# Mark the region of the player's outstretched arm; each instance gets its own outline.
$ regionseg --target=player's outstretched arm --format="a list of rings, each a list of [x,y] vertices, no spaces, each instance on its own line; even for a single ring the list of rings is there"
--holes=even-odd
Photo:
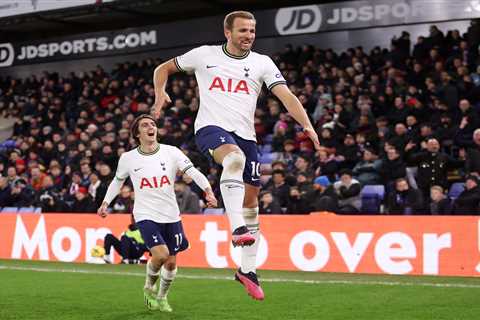
[[[102,204],[97,211],[97,214],[104,218],[105,217],[107,216],[108,212],[107,210],[109,205],[113,200],[119,193],[124,183],[125,179],[122,180],[115,177],[110,184],[108,188]]]
[[[277,97],[278,97],[293,118],[302,126],[305,133],[312,141],[316,150],[320,150],[320,145],[319,141],[318,136],[313,127],[308,116],[299,100],[290,90],[287,86],[283,84],[279,84],[272,88],[272,93]]]
[[[208,207],[216,207],[217,205],[217,200],[213,192],[210,184],[208,180],[199,170],[192,166],[187,170],[184,172],[189,176],[190,176],[195,183],[205,192],[205,198],[207,202]]]
[[[159,117],[162,109],[165,104],[171,103],[171,100],[165,89],[168,78],[169,75],[175,73],[179,71],[173,59],[171,59],[156,67],[154,71],[153,81],[154,85],[155,96],[155,100],[153,108],[153,114],[155,118]]]

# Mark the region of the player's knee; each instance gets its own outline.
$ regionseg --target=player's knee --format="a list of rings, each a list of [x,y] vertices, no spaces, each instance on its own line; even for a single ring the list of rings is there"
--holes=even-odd
[[[168,261],[163,264],[165,265],[163,265],[166,270],[171,271],[176,269],[176,262],[172,261]]]
[[[163,250],[159,248],[157,250],[153,250],[151,251],[152,255],[153,264],[161,266],[162,265],[166,262],[169,257],[169,254],[168,249],[164,250]]]
[[[225,156],[222,163],[223,167],[223,169],[230,173],[243,172],[245,166],[246,158],[243,152],[241,151],[232,151]]]

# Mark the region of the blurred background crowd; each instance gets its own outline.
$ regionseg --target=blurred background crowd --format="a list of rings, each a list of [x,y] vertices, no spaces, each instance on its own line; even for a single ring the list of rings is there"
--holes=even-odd
[[[306,45],[297,48],[287,45],[282,52],[270,54],[312,120],[319,135],[322,149],[315,152],[310,141],[276,98],[264,89],[258,100],[255,118],[262,186],[260,212],[264,214],[306,214],[316,211],[327,211],[345,214],[480,214],[480,190],[478,176],[480,172],[480,25],[474,20],[465,35],[456,30],[443,31],[432,25],[429,34],[412,40],[406,31],[394,37],[389,49],[375,48],[366,53],[361,46],[341,52]],[[61,77],[53,71],[23,79],[0,78],[0,116],[15,119],[13,135],[0,144],[0,207],[38,207],[43,212],[95,212],[102,200],[115,171],[119,155],[136,146],[129,129],[133,119],[140,114],[149,112],[154,100],[152,81],[153,69],[163,61],[153,58],[142,61],[120,63],[112,70],[97,69]],[[207,175],[216,193],[220,197],[218,182],[221,168],[211,163],[197,150],[193,137],[193,124],[199,105],[197,84],[193,74],[179,73],[172,78],[167,89],[172,100],[158,121],[159,142],[179,146],[200,170]],[[186,176],[178,178],[175,188],[181,212],[200,213],[204,210],[201,190]],[[111,206],[113,212],[131,213],[134,197],[131,186],[128,182]]]

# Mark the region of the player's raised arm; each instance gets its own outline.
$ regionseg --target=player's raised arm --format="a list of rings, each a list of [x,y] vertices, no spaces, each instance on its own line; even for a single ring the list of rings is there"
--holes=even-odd
[[[274,86],[271,91],[275,96],[279,98],[288,111],[291,116],[302,126],[305,133],[313,142],[316,150],[320,150],[320,145],[317,133],[315,131],[306,112],[302,105],[298,99],[290,90],[285,84],[280,84]]]
[[[119,193],[125,181],[128,176],[128,172],[124,163],[123,157],[121,156],[118,164],[116,174],[110,184],[108,188],[105,196],[100,207],[98,209],[96,213],[102,217],[106,217],[108,213],[107,209],[109,205],[113,200]]]
[[[153,114],[155,118],[158,118],[163,107],[167,103],[171,103],[171,100],[165,89],[168,78],[168,76],[179,71],[180,71],[175,63],[174,59],[171,59],[156,67],[154,71],[153,79],[155,94],[155,100],[153,110]]]

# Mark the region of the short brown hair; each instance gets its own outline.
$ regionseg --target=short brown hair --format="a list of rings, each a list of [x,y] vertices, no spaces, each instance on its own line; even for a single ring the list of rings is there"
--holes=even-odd
[[[224,21],[224,28],[228,30],[232,30],[234,21],[236,18],[240,18],[253,20],[256,21],[254,16],[251,12],[245,11],[233,11],[226,15]]]
[[[140,141],[138,137],[137,136],[139,133],[139,122],[143,119],[150,119],[156,123],[156,121],[154,117],[148,114],[142,114],[136,118],[135,119],[132,124],[131,129],[131,133],[133,138],[138,145],[140,144]]]

